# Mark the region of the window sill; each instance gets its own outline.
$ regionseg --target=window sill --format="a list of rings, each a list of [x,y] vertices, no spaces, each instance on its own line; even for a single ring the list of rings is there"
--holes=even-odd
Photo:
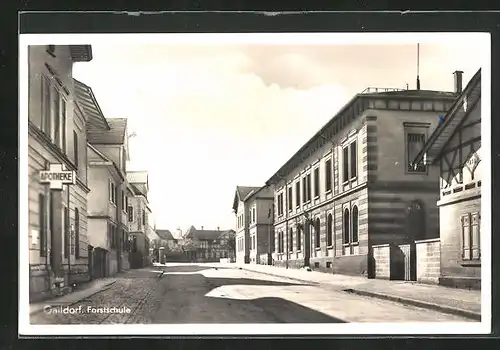
[[[343,247],[355,246],[359,246],[359,242],[354,242],[350,243],[343,243]]]
[[[315,251],[320,251],[321,249],[321,247],[315,247]]]
[[[333,245],[332,243],[332,245],[328,245],[327,248],[328,249],[333,249],[334,248]]]
[[[296,253],[302,253],[302,251],[301,250],[297,250]]]
[[[332,192],[331,188],[329,191],[328,189],[325,193],[326,195],[330,195]]]
[[[460,260],[460,265],[466,267],[481,267],[481,260],[462,260],[461,262]]]

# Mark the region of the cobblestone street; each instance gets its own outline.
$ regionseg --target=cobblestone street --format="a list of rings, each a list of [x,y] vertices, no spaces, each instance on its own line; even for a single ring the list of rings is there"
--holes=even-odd
[[[346,293],[332,288],[293,281],[289,279],[264,275],[259,273],[226,267],[195,264],[180,264],[131,271],[119,275],[115,283],[103,290],[71,306],[73,310],[84,310],[72,314],[52,313],[42,311],[31,316],[31,324],[143,324],[154,323],[158,324],[181,323],[328,323],[351,322],[436,322],[441,321],[458,322],[471,321],[465,318],[439,312]],[[131,312],[111,313],[85,312],[89,308],[129,308]],[[162,270],[166,273],[159,279],[159,274]],[[54,309],[59,305],[48,302]]]

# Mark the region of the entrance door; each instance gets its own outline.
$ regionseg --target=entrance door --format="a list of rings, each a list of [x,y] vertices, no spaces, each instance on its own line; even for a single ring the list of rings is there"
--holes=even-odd
[[[313,226],[309,223],[305,223],[304,234],[304,266],[309,266],[310,262],[311,239],[311,226]]]

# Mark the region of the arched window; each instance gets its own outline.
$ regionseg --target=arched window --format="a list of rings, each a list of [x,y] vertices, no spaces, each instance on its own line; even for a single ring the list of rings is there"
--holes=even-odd
[[[299,227],[297,227],[297,234],[296,247],[297,251],[301,251],[301,228]]]
[[[318,248],[320,247],[320,220],[318,217],[315,222],[315,247]]]
[[[333,244],[333,219],[331,214],[329,214],[327,218],[327,246],[332,246]]]
[[[290,227],[289,234],[288,247],[290,252],[293,252],[293,229],[291,228]]]
[[[80,225],[80,217],[78,208],[75,208],[75,232],[75,258],[79,259],[79,252],[80,248],[79,245],[80,241],[79,237]]]
[[[347,207],[344,211],[343,218],[343,240],[344,244],[348,244],[350,240],[350,235],[349,214],[349,210]]]
[[[358,208],[355,204],[352,209],[352,242],[354,243],[358,242]]]

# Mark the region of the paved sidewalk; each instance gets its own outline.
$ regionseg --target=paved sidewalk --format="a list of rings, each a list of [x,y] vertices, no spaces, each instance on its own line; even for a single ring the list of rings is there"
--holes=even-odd
[[[280,268],[266,265],[241,264],[234,264],[236,268],[297,280],[303,282],[312,283],[344,290],[344,291],[361,295],[394,301],[401,303],[427,308],[480,320],[481,308],[481,291],[450,288],[436,285],[420,284],[413,282],[380,280],[354,276],[338,275],[305,270]]]
[[[94,280],[86,284],[81,286],[82,289],[71,292],[63,296],[43,301],[42,302],[30,303],[30,315],[35,314],[43,310],[45,306],[50,305],[71,305],[91,296],[105,289],[110,286],[116,282],[116,278],[103,278],[101,279]]]

